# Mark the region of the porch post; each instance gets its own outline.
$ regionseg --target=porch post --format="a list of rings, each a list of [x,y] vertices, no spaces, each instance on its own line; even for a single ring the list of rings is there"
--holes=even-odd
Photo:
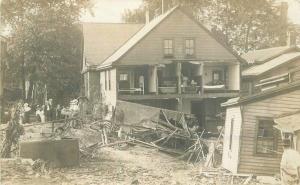
[[[181,76],[182,67],[181,62],[178,62],[177,65],[177,69],[176,67],[177,71],[176,72],[177,76],[177,80],[178,94],[181,94],[181,89],[182,79],[181,78],[182,74]]]
[[[201,65],[201,93],[203,96],[204,92],[204,84],[205,86],[204,77],[204,61]]]
[[[148,73],[148,88],[150,93],[154,93],[157,94],[158,92],[158,86],[157,71],[157,66],[155,65],[153,66],[149,66]]]

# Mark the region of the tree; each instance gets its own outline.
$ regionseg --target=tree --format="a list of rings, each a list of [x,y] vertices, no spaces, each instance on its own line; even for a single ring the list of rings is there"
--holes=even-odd
[[[200,22],[209,27],[216,36],[239,53],[246,52],[250,50],[284,45],[286,41],[286,35],[288,23],[282,14],[287,13],[284,10],[284,6],[280,7],[275,7],[272,0],[209,0],[165,0],[164,3],[166,8],[180,4],[188,13],[190,13]],[[131,10],[133,11],[126,10],[123,15],[123,20],[126,22],[141,22],[143,15],[147,8],[152,12],[156,12],[157,10],[161,10],[161,6],[162,0],[144,0],[143,5],[136,10]]]
[[[78,93],[80,82],[80,66],[82,58],[81,55],[81,31],[79,25],[78,26],[80,14],[87,5],[88,0],[3,0],[1,8],[2,18],[6,24],[10,27],[11,33],[11,37],[13,41],[8,50],[10,70],[14,72],[12,77],[19,77],[22,81],[23,93],[25,96],[25,81],[30,81],[29,91],[27,88],[27,99],[30,99],[32,92],[42,92],[46,86],[49,97],[57,98],[60,102],[64,96],[71,96],[71,94]]]

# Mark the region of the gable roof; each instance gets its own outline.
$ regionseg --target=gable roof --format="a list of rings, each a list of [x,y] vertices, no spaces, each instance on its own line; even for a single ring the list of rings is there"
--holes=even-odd
[[[275,68],[292,61],[296,59],[300,58],[300,52],[299,52],[295,51],[297,52],[292,52],[283,54],[262,64],[251,67],[243,71],[242,72],[242,76],[255,76],[260,75]]]
[[[222,107],[225,107],[234,106],[247,104],[258,101],[276,96],[282,94],[292,91],[296,89],[300,89],[300,81],[295,82],[291,83],[279,87],[264,91],[261,92],[256,94],[243,97],[241,97],[230,99],[226,102],[221,104]]]
[[[246,60],[248,64],[256,64],[256,63],[260,64],[277,56],[284,53],[292,48],[288,46],[283,46],[281,47],[276,47],[264,49],[258,50],[250,51],[240,56],[245,60]]]
[[[105,59],[111,55],[131,37],[139,30],[142,28],[143,24],[135,24],[113,23],[82,23],[83,34],[84,42],[84,59],[88,66],[100,65]]]
[[[104,68],[111,65],[111,64],[119,59],[134,46],[150,32],[166,18],[179,7],[177,6],[176,6],[165,13],[155,18],[147,24],[132,37],[123,45],[115,52],[104,61],[100,67],[100,68]]]
[[[179,9],[181,10],[180,6],[176,6],[165,13],[153,19],[152,21],[147,24],[132,37],[123,45],[115,52],[104,61],[97,69],[101,69],[109,67],[115,62],[116,62],[120,59],[132,48],[137,44],[155,28],[174,12]],[[198,24],[205,31],[220,44],[235,57],[240,61],[244,61],[241,57],[237,55],[234,51],[227,46],[216,38],[214,36],[209,30],[184,11],[181,11]]]

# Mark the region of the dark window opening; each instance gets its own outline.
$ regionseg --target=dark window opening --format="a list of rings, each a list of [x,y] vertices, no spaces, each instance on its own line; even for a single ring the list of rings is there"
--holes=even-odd
[[[257,135],[256,148],[256,153],[259,154],[274,154],[274,152],[276,149],[276,135],[275,131],[273,127],[274,123],[273,120],[269,119],[271,120],[264,119],[266,120],[259,120],[258,125]]]

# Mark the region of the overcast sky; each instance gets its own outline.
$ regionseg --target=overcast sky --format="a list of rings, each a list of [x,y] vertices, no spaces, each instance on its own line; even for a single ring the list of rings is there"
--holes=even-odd
[[[134,9],[138,7],[142,2],[142,0],[94,0],[96,3],[93,9],[95,16],[95,17],[92,16],[88,13],[84,14],[82,18],[82,21],[87,22],[122,22],[121,18],[123,13],[125,9]],[[289,19],[294,23],[300,24],[300,3],[296,2],[298,0],[283,0],[288,2],[289,4]]]

